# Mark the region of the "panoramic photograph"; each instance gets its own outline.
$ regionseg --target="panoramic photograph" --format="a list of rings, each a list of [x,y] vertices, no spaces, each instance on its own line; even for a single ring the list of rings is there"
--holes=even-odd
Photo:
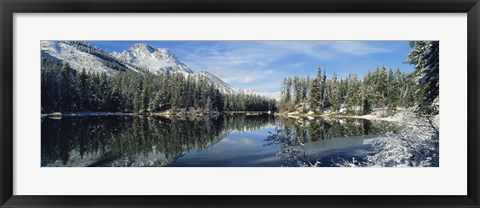
[[[324,41],[320,40],[250,41],[116,41],[40,40],[41,73],[41,167],[386,167],[439,167],[439,41]]]

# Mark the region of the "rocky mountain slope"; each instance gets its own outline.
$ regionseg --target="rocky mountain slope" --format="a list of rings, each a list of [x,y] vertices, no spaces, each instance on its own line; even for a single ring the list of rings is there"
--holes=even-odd
[[[84,70],[95,73],[106,73],[113,76],[120,71],[124,71],[131,70],[140,73],[147,71],[153,74],[164,73],[181,73],[185,76],[193,76],[197,79],[202,79],[218,88],[221,92],[229,94],[238,93],[243,93],[248,92],[244,89],[237,90],[233,88],[218,77],[206,71],[195,72],[183,63],[171,52],[167,49],[163,48],[156,48],[150,45],[143,43],[138,43],[134,44],[128,49],[120,53],[116,52],[109,53],[102,49],[83,41],[41,41],[41,48],[42,56],[56,59],[69,64],[74,69],[80,71]]]

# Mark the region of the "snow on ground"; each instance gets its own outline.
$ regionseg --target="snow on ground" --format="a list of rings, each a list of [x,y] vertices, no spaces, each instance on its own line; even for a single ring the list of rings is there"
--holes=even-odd
[[[101,151],[97,151],[88,153],[83,153],[83,154],[79,151],[75,149],[72,149],[68,154],[68,159],[65,161],[59,160],[51,161],[45,164],[42,164],[43,167],[85,167],[95,163],[96,161],[101,160],[104,155],[109,155]]]
[[[419,117],[415,114],[413,109],[398,108],[395,114],[387,117],[385,109],[377,109],[369,115],[357,116],[332,115],[327,114],[325,119],[336,118],[340,118],[340,123],[346,117],[399,123],[401,128],[397,133],[388,133],[386,137],[379,137],[364,140],[365,145],[371,145],[374,150],[368,155],[357,158],[353,157],[347,160],[335,161],[337,166],[344,167],[439,167],[439,134],[438,130],[439,124],[439,114],[429,119],[424,117]],[[286,149],[282,154],[299,160],[297,165],[302,166],[316,166],[319,164],[312,164],[306,163],[302,160],[303,154],[291,149]],[[288,117],[297,117],[296,112],[287,114]]]
[[[371,144],[374,148],[374,153],[369,155],[360,162],[359,158],[353,158],[350,160],[339,161],[337,165],[345,167],[423,167],[439,167],[439,131],[438,133],[439,115],[435,116],[431,122],[426,119],[418,118],[413,118],[408,115],[401,115],[395,116],[387,120],[396,121],[403,121],[399,118],[406,118],[411,119],[408,123],[413,125],[404,125],[402,129],[396,133],[391,133],[387,134],[387,138],[376,138],[364,141]]]
[[[385,115],[385,111],[380,109],[371,113],[367,115],[357,116],[351,116],[349,117],[356,118],[372,120],[376,120],[392,122],[397,122],[409,124],[415,124],[418,120],[418,119],[412,109],[398,108],[396,112],[393,116],[383,116]]]

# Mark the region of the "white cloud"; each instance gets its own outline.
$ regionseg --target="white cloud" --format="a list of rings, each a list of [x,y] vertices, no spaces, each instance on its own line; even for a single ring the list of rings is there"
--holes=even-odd
[[[250,83],[256,80],[256,77],[249,75],[242,75],[244,76],[239,76],[227,77],[222,80],[226,82],[228,83],[229,82],[246,83]]]
[[[366,42],[352,41],[335,41],[333,42],[332,42],[330,47],[335,50],[344,53],[356,55],[363,55],[375,53],[387,52],[389,51],[383,48],[373,46],[365,43]]]
[[[299,63],[293,63],[285,65],[288,67],[296,68],[300,67],[304,65],[304,63],[298,62]]]
[[[270,41],[266,42],[263,42],[265,46],[273,48],[272,51],[277,51],[283,56],[293,54],[301,54],[305,55],[319,59],[332,59],[334,54],[327,50],[328,48],[326,47],[324,42],[312,41]]]
[[[383,52],[388,52],[386,49],[375,46],[366,42],[358,41],[270,41],[265,43],[267,44],[289,52],[307,55],[319,59],[332,59],[339,56],[343,54],[356,55],[364,55]]]
[[[369,42],[353,41],[226,41],[213,44],[204,44],[200,42],[186,45],[176,48],[175,52],[182,54],[182,61],[196,71],[205,70],[214,74],[234,87],[245,86],[241,84],[252,84],[248,87],[257,91],[269,91],[270,89],[262,89],[259,85],[265,85],[267,80],[272,83],[279,83],[280,81],[275,81],[271,79],[279,69],[271,69],[272,65],[293,55],[307,56],[316,59],[319,63],[323,60],[331,60],[348,55],[353,56],[360,56],[369,54],[386,52],[388,51]],[[293,67],[298,68],[305,63],[296,61],[298,62],[288,63],[280,67]]]

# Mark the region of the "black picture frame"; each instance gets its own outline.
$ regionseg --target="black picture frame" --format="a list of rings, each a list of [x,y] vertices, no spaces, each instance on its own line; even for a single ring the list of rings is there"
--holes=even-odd
[[[1,18],[1,52],[0,61],[1,65],[0,104],[1,119],[0,134],[0,207],[370,207],[374,206],[387,207],[479,207],[479,130],[478,125],[479,115],[480,71],[479,35],[480,5],[478,0],[412,0],[408,1],[396,0],[339,0],[335,1],[327,0],[184,0],[80,0],[0,0]],[[13,128],[13,110],[16,106],[13,102],[13,26],[13,13],[118,13],[116,12],[137,13],[187,13],[191,12],[236,13],[255,13],[259,12],[272,13],[315,13],[319,12],[340,13],[468,13],[468,155],[468,194],[464,196],[374,196],[369,195],[361,196],[35,196],[13,195],[13,151],[12,146],[14,137]]]

